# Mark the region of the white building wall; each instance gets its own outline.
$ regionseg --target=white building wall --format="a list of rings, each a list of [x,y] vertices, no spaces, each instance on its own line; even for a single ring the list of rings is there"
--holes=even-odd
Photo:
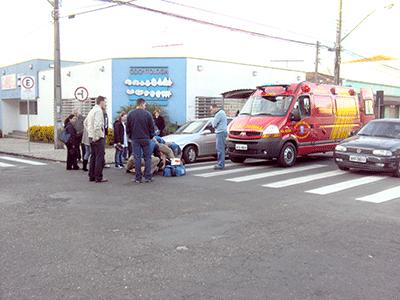
[[[14,130],[21,130],[19,124],[19,119],[14,116],[19,116],[19,100],[3,100],[2,106],[3,122],[2,127],[3,125],[3,133],[8,134],[6,133],[10,133]]]
[[[305,73],[301,72],[276,69],[260,66],[214,61],[209,60],[188,58],[187,63],[187,118],[189,120],[195,118],[195,99],[200,96],[205,97],[221,97],[221,93],[231,90],[253,88],[260,85],[275,83],[291,83],[300,82],[305,80]]]
[[[62,99],[73,99],[75,90],[79,87],[85,87],[89,93],[89,97],[96,97],[100,95],[107,97],[107,111],[109,116],[113,115],[111,111],[112,105],[112,60],[105,60],[68,67],[62,69]],[[53,83],[53,70],[48,70],[39,73],[39,89],[38,110],[38,125],[53,125],[54,112],[53,111],[54,100]]]

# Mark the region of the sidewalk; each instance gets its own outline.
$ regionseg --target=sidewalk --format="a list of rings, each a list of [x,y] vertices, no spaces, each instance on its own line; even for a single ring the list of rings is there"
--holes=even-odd
[[[66,149],[55,150],[53,144],[39,143],[35,143],[31,142],[31,152],[28,151],[28,141],[19,139],[7,138],[0,138],[0,153],[5,154],[22,156],[30,158],[34,158],[47,160],[52,161],[65,162],[67,154]],[[106,162],[110,164],[114,162],[114,148],[106,148]]]

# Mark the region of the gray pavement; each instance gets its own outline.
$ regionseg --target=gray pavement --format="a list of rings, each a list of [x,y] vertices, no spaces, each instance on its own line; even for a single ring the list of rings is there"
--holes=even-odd
[[[67,153],[66,154],[66,149],[59,149],[55,150],[53,144],[31,142],[30,144],[31,148],[28,152],[28,140],[9,138],[0,138],[0,153],[2,153],[22,156],[30,158],[44,159],[47,160],[65,162]],[[114,148],[110,147],[111,148],[106,148],[106,159],[107,163],[112,163],[114,160]]]
[[[300,160],[294,170],[277,168],[274,163],[251,161],[245,165],[229,164],[224,172],[213,171],[211,162],[188,166],[188,175],[180,178],[156,177],[153,184],[134,185],[131,176],[114,168],[105,170],[105,176],[111,180],[106,184],[89,183],[83,171],[64,171],[64,164],[47,162],[42,166],[0,157],[0,163],[9,164],[0,168],[0,299],[299,299],[398,299],[400,294],[398,261],[400,250],[399,216],[400,212],[400,194],[396,189],[399,179],[383,175],[363,173],[331,173],[338,171],[329,156],[316,156]],[[358,200],[381,192],[375,199],[393,198],[380,203]]]

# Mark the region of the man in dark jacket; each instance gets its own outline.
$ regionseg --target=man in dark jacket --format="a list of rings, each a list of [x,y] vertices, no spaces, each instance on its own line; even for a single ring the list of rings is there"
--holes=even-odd
[[[152,182],[151,163],[151,152],[150,141],[154,136],[154,124],[152,116],[146,109],[146,103],[144,99],[140,98],[137,101],[136,109],[129,112],[127,122],[127,133],[131,140],[132,140],[134,157],[135,159],[135,170],[136,178],[135,183],[142,183],[141,163],[142,155],[145,162],[145,182],[147,183]]]
[[[82,141],[84,126],[84,118],[80,110],[81,109],[76,109],[72,112],[76,117],[76,121],[74,125],[75,130],[77,135],[76,139],[77,145],[77,157],[78,161],[82,159],[85,155],[85,147]],[[82,150],[82,155],[81,153]]]

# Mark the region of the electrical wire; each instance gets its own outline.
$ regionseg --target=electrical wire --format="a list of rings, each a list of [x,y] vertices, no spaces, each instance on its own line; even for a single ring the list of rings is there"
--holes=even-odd
[[[134,1],[127,2],[116,0],[101,0],[99,1],[114,3],[121,5],[124,5],[143,10],[163,15],[180,19],[204,25],[207,25],[222,29],[226,29],[235,32],[243,33],[252,35],[258,37],[268,38],[282,41],[294,43],[306,46],[310,46],[315,47],[316,43],[307,42],[294,39],[286,38],[258,32],[247,30],[229,26],[198,19],[174,13],[164,11],[131,3]],[[330,47],[326,45],[320,44],[320,47],[329,49]]]
[[[226,14],[209,10],[207,9],[202,8],[181,3],[169,0],[157,0],[159,1],[170,4],[187,8],[207,13],[225,17],[232,19],[237,20],[251,24],[264,27],[282,31],[285,31],[292,34],[299,35],[309,38],[313,38],[312,39],[321,41],[321,39],[319,38],[288,30],[284,30],[281,28],[263,23],[257,22],[243,18]]]
[[[86,14],[103,10],[116,7],[121,5],[120,3],[116,3],[111,5],[100,7],[92,9],[79,12],[75,13],[71,13],[63,16],[60,16],[60,18],[73,18],[76,16]],[[136,0],[132,0],[132,1],[123,2],[125,3],[129,3],[134,1]],[[105,2],[110,2],[108,1],[102,1]]]

